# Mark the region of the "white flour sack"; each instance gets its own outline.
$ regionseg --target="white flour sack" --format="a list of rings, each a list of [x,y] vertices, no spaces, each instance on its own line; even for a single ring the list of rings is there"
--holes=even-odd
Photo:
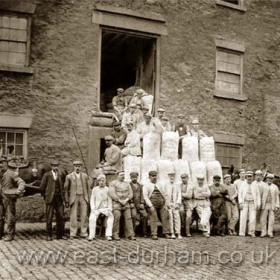
[[[197,162],[192,162],[190,163],[191,177],[193,183],[196,183],[197,181],[197,177],[204,177],[204,183],[206,186],[207,182],[207,179],[206,174],[207,176],[206,167],[206,166],[204,162],[200,161],[195,161]]]
[[[182,141],[182,158],[183,160],[187,160],[188,162],[192,162],[199,161],[198,152],[198,141],[197,137],[184,137]]]
[[[124,165],[125,177],[125,181],[130,182],[130,173],[132,172],[136,172],[139,174],[139,178],[140,178],[141,172],[141,158],[139,157],[129,155],[125,157],[124,157],[123,161]]]
[[[215,161],[215,143],[213,137],[203,137],[200,141],[200,160],[203,161]]]
[[[157,160],[158,174],[158,181],[163,184],[167,183],[169,180],[168,173],[172,171],[173,172],[175,171],[174,168],[173,162],[172,162],[168,160],[159,160],[158,162]]]
[[[178,160],[173,163],[176,174],[176,179],[175,177],[176,183],[181,183],[181,174],[185,173],[188,174],[190,179],[191,179],[190,172],[189,164],[188,161],[182,160]],[[190,183],[190,180],[189,181]]]
[[[144,184],[150,181],[149,178],[149,172],[152,171],[157,171],[157,162],[153,160],[149,160],[141,159],[141,183]]]
[[[210,162],[206,162],[207,169],[207,173],[208,183],[209,186],[213,184],[213,176],[218,175],[222,178],[223,178],[223,174],[221,164],[217,161],[208,161]],[[223,182],[223,179],[220,180]]]
[[[152,111],[153,103],[153,99],[154,99],[153,95],[147,95],[142,97],[143,102],[145,105],[145,107],[149,108],[149,112],[151,113]]]
[[[162,146],[161,159],[165,160],[169,160],[174,161],[178,159],[178,152],[179,140],[179,136],[177,132],[163,132],[162,135]]]
[[[147,133],[143,138],[143,159],[158,160],[160,159],[160,135],[156,133]]]

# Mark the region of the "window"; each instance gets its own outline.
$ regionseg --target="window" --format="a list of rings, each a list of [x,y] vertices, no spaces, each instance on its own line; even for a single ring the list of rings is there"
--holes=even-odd
[[[216,68],[215,95],[220,97],[229,98],[240,100],[246,100],[246,98],[243,94],[242,90],[243,78],[243,58],[244,48],[239,48],[238,43],[226,41],[220,44],[216,42]]]
[[[216,0],[216,4],[219,5],[234,9],[241,11],[246,11],[246,9],[243,4],[244,4],[243,2],[245,1],[241,0]]]
[[[0,154],[2,153],[3,155],[10,156],[15,156],[27,158],[27,132],[26,130],[14,129],[0,129]]]
[[[29,18],[22,16],[4,15],[0,15],[0,66],[6,66],[23,67],[28,66],[29,44]]]

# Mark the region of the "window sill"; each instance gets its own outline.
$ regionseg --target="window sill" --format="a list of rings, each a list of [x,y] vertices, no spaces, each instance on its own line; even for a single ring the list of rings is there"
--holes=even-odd
[[[248,97],[243,95],[235,94],[230,94],[226,92],[216,91],[214,94],[215,97],[221,98],[234,100],[241,101],[247,101],[248,99]]]
[[[0,71],[9,72],[14,72],[21,73],[32,74],[34,73],[33,68],[29,67],[22,67],[10,66],[6,66],[0,65]]]
[[[222,0],[216,0],[216,4],[219,5],[223,6],[237,10],[244,12],[248,10],[244,7],[240,5],[228,3]]]

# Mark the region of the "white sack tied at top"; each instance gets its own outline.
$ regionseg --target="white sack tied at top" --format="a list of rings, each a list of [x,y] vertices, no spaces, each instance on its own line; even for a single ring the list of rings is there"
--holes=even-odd
[[[136,172],[139,174],[139,178],[140,178],[141,172],[141,158],[136,156],[128,155],[124,157],[123,161],[124,165],[125,177],[125,181],[130,182],[130,173],[132,172]]]
[[[188,162],[192,162],[199,161],[198,150],[198,138],[193,136],[184,137],[182,141],[182,158],[183,160],[187,160]]]
[[[145,159],[141,159],[141,183],[144,184],[148,182],[150,182],[149,177],[149,172],[152,171],[157,171],[157,162],[153,160]]]
[[[213,137],[202,137],[200,141],[200,160],[203,161],[215,161],[215,143]]]
[[[157,133],[147,133],[143,138],[143,159],[158,160],[160,159],[160,135]]]
[[[208,183],[209,186],[213,184],[213,176],[218,175],[222,178],[223,178],[223,174],[221,165],[219,161],[208,161],[210,162],[206,162],[207,169],[207,173]],[[224,181],[222,180],[221,180],[222,182]]]
[[[144,96],[143,95],[142,99],[145,106],[146,107],[149,109],[149,113],[152,113],[153,103],[154,98],[153,95],[149,94]]]
[[[162,135],[162,142],[161,159],[165,160],[169,160],[174,161],[178,159],[178,152],[179,140],[179,136],[178,132],[163,132]]]
[[[174,168],[173,162],[172,162],[168,160],[159,160],[158,162],[157,160],[158,177],[158,179],[159,183],[164,184],[168,183],[169,182],[169,178],[168,174],[169,172],[173,172],[175,171]]]
[[[174,162],[173,162],[175,173],[176,173],[175,180],[176,183],[181,183],[181,175],[185,173],[186,174],[188,174],[189,178],[189,183],[191,180],[191,176],[190,169],[188,161],[179,159],[181,160],[178,160]]]
[[[193,183],[196,183],[198,177],[203,177],[204,179],[204,185],[207,185],[207,173],[206,164],[204,162],[200,161],[195,161],[197,162],[191,162],[190,164],[191,178]]]

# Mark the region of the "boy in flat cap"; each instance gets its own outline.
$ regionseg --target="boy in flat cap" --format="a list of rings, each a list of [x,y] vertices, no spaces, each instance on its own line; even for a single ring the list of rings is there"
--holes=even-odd
[[[237,200],[238,194],[235,184],[231,184],[231,175],[227,174],[224,177],[224,182],[228,193],[226,196],[226,205],[228,221],[227,227],[229,236],[230,235],[235,235],[237,234],[235,229],[239,218],[239,212]]]
[[[106,231],[105,234],[107,240],[110,241],[112,240],[112,234],[114,218],[112,211],[113,211],[112,207],[112,200],[109,194],[109,189],[106,185],[106,176],[102,174],[97,177],[98,185],[93,188],[90,201],[90,205],[91,211],[89,219],[89,236],[88,240],[91,241],[95,239],[97,218],[102,214],[107,217]]]
[[[133,221],[134,231],[135,232],[137,221],[139,221],[142,225],[142,232],[144,237],[147,237],[147,212],[145,208],[145,203],[143,195],[143,186],[138,182],[138,178],[139,174],[136,172],[131,172],[130,175],[131,182],[130,185],[133,192],[133,197],[131,201],[132,211],[132,217]]]
[[[166,208],[166,192],[163,186],[157,183],[157,171],[149,171],[149,180],[151,181],[143,185],[143,194],[145,202],[148,208],[148,212],[150,223],[152,237],[153,241],[158,239],[158,227],[157,223],[159,217],[162,223],[163,233],[166,238],[170,238],[169,231],[170,231],[169,226],[169,217],[168,212]]]
[[[87,222],[89,202],[90,198],[89,199],[90,193],[89,179],[86,173],[82,173],[82,162],[79,160],[75,160],[73,163],[74,171],[66,176],[64,188],[65,192],[65,201],[66,207],[70,207],[70,239],[77,238],[78,224],[78,216],[80,216],[80,235],[83,239],[88,236],[87,231]],[[80,210],[78,214],[78,209]]]
[[[278,187],[274,184],[273,183],[274,175],[270,173],[270,174],[267,175],[267,184],[263,186],[261,201],[262,200],[261,206],[262,210],[261,215],[261,237],[265,237],[268,233],[268,237],[273,238],[273,231],[275,216],[275,212],[279,210],[279,192]]]
[[[209,187],[211,192],[211,198],[210,196],[211,204],[212,215],[211,219],[213,224],[213,231],[216,231],[217,235],[224,236],[225,234],[225,228],[227,220],[227,216],[226,203],[225,205],[226,200],[225,196],[228,194],[227,190],[223,184],[221,184],[221,178],[218,174],[213,177],[213,185]]]
[[[121,170],[122,171],[118,171],[118,175],[117,179],[111,182],[109,188],[109,194],[113,201],[113,212],[114,216],[113,235],[114,240],[120,240],[119,232],[120,230],[120,219],[123,214],[125,221],[125,226],[127,234],[128,239],[135,240],[135,235],[134,235],[132,219],[131,212],[130,202],[133,197],[133,193],[131,187],[129,183],[124,181],[125,177],[125,173]]]
[[[46,206],[46,214],[47,222],[46,220],[47,237],[47,241],[52,241],[52,225],[54,210],[56,213],[56,233],[57,239],[65,239],[64,234],[64,205],[65,201],[64,192],[64,187],[62,176],[58,169],[59,163],[56,159],[51,162],[51,171],[45,173],[43,177],[40,185],[40,189],[41,193],[45,200]]]
[[[246,179],[246,181],[239,190],[238,197],[240,213],[240,223],[239,236],[245,236],[247,224],[248,219],[249,221],[248,225],[249,223],[248,235],[252,237],[255,237],[256,215],[256,211],[260,209],[261,204],[261,200],[259,190],[257,186],[257,185],[252,184],[253,180],[253,175],[255,174],[251,171],[247,171],[245,175]]]

